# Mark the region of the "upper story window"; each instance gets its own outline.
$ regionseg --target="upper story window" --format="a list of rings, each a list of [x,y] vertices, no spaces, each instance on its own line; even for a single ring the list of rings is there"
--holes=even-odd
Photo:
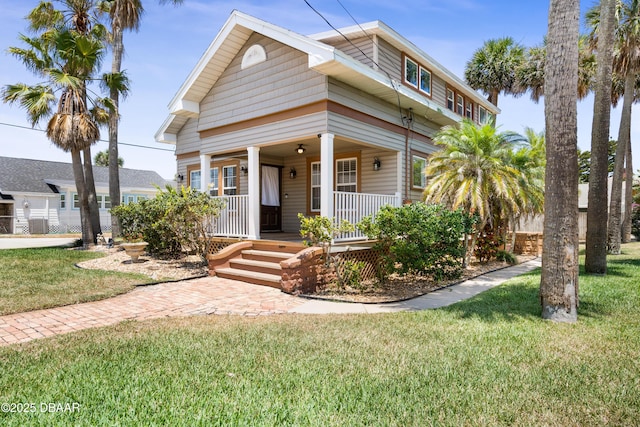
[[[489,119],[489,115],[487,109],[479,105],[478,112],[478,121],[481,125],[487,123]]]
[[[456,107],[455,112],[460,115],[463,115],[464,113],[464,98],[462,95],[458,94],[457,96],[456,94]]]
[[[465,115],[467,119],[473,120],[473,107],[474,107],[473,103],[468,100],[467,100],[465,104]]]
[[[403,67],[404,82],[409,86],[431,97],[432,87],[432,82],[431,73],[428,69],[407,56],[404,56],[404,69]]]
[[[446,97],[447,104],[447,108],[452,111],[454,111],[455,95],[453,90],[447,88],[446,93],[447,99]]]

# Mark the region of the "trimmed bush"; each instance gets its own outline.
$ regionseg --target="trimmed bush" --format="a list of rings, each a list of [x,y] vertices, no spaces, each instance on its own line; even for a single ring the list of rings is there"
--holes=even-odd
[[[127,204],[120,205],[111,209],[111,213],[117,216],[121,222],[123,238],[128,241],[138,241],[143,240],[149,243],[147,250],[153,254],[168,256],[176,256],[184,252],[194,253],[204,256],[207,242],[206,225],[211,218],[218,216],[225,203],[220,200],[213,199],[204,193],[184,187],[178,190],[168,185],[165,190],[159,190],[155,198]]]
[[[438,204],[415,203],[399,207],[384,206],[376,215],[375,219],[369,216],[359,223],[358,227],[369,239],[378,240],[376,246],[381,252],[384,263],[384,274],[389,274],[394,272],[422,274],[429,274],[438,279],[459,277],[462,271],[465,253],[464,236],[470,232],[472,227],[472,219],[461,210],[451,211]]]

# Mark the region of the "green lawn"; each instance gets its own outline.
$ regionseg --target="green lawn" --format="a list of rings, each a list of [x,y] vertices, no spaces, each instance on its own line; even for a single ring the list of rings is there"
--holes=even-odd
[[[147,283],[152,281],[145,276],[93,270],[86,270],[75,267],[76,263],[102,256],[101,253],[78,250],[71,250],[59,248],[0,250],[0,315],[28,311],[102,299],[129,291],[137,284]]]
[[[427,426],[431,425],[462,426],[504,425],[513,426],[621,426],[640,425],[640,243],[623,246],[624,255],[610,259],[608,277],[581,277],[579,322],[571,325],[541,321],[538,299],[539,272],[528,274],[467,301],[440,310],[380,315],[277,316],[260,318],[206,316],[143,322],[130,322],[0,349],[0,402],[35,403],[36,413],[0,413],[0,425],[200,425]],[[74,413],[42,413],[41,402],[80,404]]]

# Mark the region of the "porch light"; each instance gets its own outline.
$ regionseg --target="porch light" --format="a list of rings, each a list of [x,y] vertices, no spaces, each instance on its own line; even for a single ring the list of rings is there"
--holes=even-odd
[[[246,165],[241,165],[240,170],[243,174],[244,175],[246,176],[248,172],[248,169]]]
[[[293,166],[292,168],[291,166],[289,174],[290,179],[295,179],[297,174],[296,170]]]
[[[303,147],[303,144],[299,144],[296,150],[297,153],[299,154],[303,154],[306,150],[307,149]]]
[[[376,171],[380,170],[381,166],[381,160],[380,162],[379,158],[375,157],[373,163],[373,170]]]

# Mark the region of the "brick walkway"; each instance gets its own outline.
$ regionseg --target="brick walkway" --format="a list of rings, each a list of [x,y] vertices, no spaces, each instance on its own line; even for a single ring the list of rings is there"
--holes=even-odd
[[[230,314],[252,316],[286,313],[298,306],[304,304],[305,300],[283,293],[277,289],[214,277],[208,277],[179,282],[139,287],[128,293],[104,300],[30,312],[0,316],[0,345],[7,345],[94,327],[107,326],[126,320],[143,320],[175,316],[219,314]]]

